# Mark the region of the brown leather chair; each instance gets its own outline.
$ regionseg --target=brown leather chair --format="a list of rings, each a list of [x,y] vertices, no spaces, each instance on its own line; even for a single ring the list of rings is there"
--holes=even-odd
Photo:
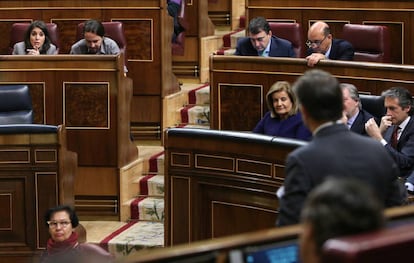
[[[123,23],[118,21],[112,21],[110,22],[102,22],[103,27],[104,25],[105,32],[105,36],[106,36],[114,40],[117,44],[120,50],[120,52],[124,54],[124,64],[126,69],[127,61],[127,42],[125,36],[124,30]],[[77,41],[82,39],[83,37],[83,32],[84,24],[83,22],[78,24],[76,33],[76,37]]]
[[[305,51],[305,42],[303,41],[302,32],[302,28],[300,24],[299,23],[277,22],[269,22],[270,28],[272,32],[272,34],[276,36],[290,41],[292,44],[297,57],[299,58],[304,57]]]
[[[411,262],[412,258],[412,249],[414,245],[414,223],[409,223],[405,225],[397,226],[374,232],[367,233],[348,236],[347,237],[335,238],[326,241],[322,249],[323,262],[348,263],[359,263],[374,262],[378,263],[387,262]],[[358,220],[357,216],[354,220]]]
[[[379,25],[346,24],[343,27],[342,38],[348,41],[353,45],[355,52],[354,61],[358,61],[377,62],[387,63],[391,62],[391,56],[390,35],[389,30],[387,26]]]
[[[11,31],[9,49],[9,54],[12,54],[14,45],[19,42],[24,41],[24,36],[27,30],[30,25],[30,23],[14,23],[12,26]],[[54,23],[46,23],[46,24],[51,42],[56,46],[58,51],[60,46],[59,39],[59,32],[56,24]]]

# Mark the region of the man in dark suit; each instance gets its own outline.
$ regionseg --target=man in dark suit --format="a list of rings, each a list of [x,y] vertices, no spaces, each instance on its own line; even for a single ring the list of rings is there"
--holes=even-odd
[[[249,37],[245,37],[238,40],[235,55],[248,56],[280,57],[296,57],[293,47],[290,41],[273,36],[269,24],[264,17],[256,17],[251,20],[248,27]]]
[[[284,191],[278,191],[280,202],[278,221],[280,226],[298,223],[302,207],[309,193],[328,177],[337,177],[354,178],[368,184],[386,207],[401,205],[404,201],[398,178],[398,167],[391,157],[381,144],[372,139],[352,132],[339,120],[343,113],[343,101],[342,92],[337,79],[328,73],[321,70],[310,70],[297,80],[293,87],[298,98],[304,123],[313,132],[313,140],[308,144],[293,151],[287,158],[285,172]]]
[[[365,128],[365,124],[369,119],[373,118],[373,115],[363,109],[362,108],[361,102],[359,97],[357,88],[353,84],[345,83],[341,83],[340,86],[342,90],[343,98],[344,110],[344,114],[346,118],[346,123],[349,129],[352,131],[363,135],[367,135]]]
[[[308,39],[306,44],[309,48],[307,51],[307,56],[308,66],[312,67],[316,64],[321,60],[325,59],[338,60],[353,60],[354,54],[354,50],[351,43],[347,41],[339,39],[334,39],[330,31],[329,25],[322,21],[317,21],[309,28],[308,33]]]
[[[365,124],[368,135],[382,143],[399,167],[400,175],[403,179],[406,179],[414,169],[414,118],[412,117],[414,110],[412,96],[407,89],[400,87],[395,87],[383,92],[381,96],[384,97],[384,105],[386,109],[386,115],[382,117],[381,122],[379,127],[372,118]],[[408,190],[414,192],[414,187],[409,186]]]

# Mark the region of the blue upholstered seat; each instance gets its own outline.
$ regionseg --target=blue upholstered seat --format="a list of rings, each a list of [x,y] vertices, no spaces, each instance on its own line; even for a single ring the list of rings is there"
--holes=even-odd
[[[0,125],[15,124],[33,124],[33,117],[32,102],[28,85],[18,85],[0,85]]]

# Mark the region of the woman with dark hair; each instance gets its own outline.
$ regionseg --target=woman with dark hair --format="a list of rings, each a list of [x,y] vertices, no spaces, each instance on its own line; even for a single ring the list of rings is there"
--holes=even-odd
[[[113,262],[114,259],[111,254],[100,247],[96,245],[85,243],[78,243],[78,235],[74,230],[79,224],[79,220],[74,210],[69,206],[63,205],[48,209],[45,215],[45,221],[47,226],[48,226],[50,237],[47,243],[47,247],[40,260],[41,263],[64,263],[75,262],[79,263],[88,262],[104,263]]]
[[[253,130],[254,133],[258,133],[273,136],[285,137],[303,140],[310,140],[312,136],[311,132],[305,126],[302,120],[301,114],[299,111],[296,97],[289,83],[285,81],[279,81],[273,84],[266,95],[266,103],[269,110],[259,122]]]
[[[42,21],[37,20],[32,22],[26,31],[24,38],[24,41],[19,42],[14,45],[12,55],[38,55],[43,54],[52,55],[57,54],[57,47],[51,43],[48,30],[46,24]]]

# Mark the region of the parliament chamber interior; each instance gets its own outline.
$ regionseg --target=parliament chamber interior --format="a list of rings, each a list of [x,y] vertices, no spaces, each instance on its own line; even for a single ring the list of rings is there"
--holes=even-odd
[[[266,94],[274,82],[281,81],[294,82],[309,69],[306,58],[308,29],[314,22],[322,20],[328,23],[334,38],[346,39],[355,47],[354,61],[322,60],[314,67],[330,73],[340,81],[356,85],[366,108],[372,103],[384,113],[383,102],[377,100],[383,91],[399,85],[414,93],[414,52],[411,48],[414,28],[414,2],[407,0],[388,1],[354,0],[307,0],[183,0],[177,18],[183,30],[172,43],[173,23],[165,0],[75,0],[71,1],[9,0],[0,4],[0,28],[4,33],[0,44],[0,262],[37,263],[45,250],[50,236],[43,217],[48,208],[64,204],[74,207],[81,222],[76,229],[80,241],[96,244],[111,253],[118,262],[299,262],[298,240],[302,231],[301,224],[276,228],[280,202],[275,193],[284,185],[286,156],[306,142],[250,133],[267,111]],[[409,248],[414,242],[414,208],[410,197],[404,206],[384,209],[387,222],[385,231],[336,240],[346,245],[323,252],[330,262],[384,262],[409,259]],[[266,18],[274,35],[291,41],[296,53],[295,58],[242,56],[234,55],[238,39],[248,35],[247,30],[250,19],[261,16]],[[82,38],[83,22],[92,18],[103,22],[107,36],[115,40],[121,50],[119,54],[102,56],[69,54],[73,43]],[[22,40],[28,25],[37,19],[46,22],[52,43],[58,48],[58,55],[12,55],[13,45]],[[24,122],[3,122],[12,111],[24,112]],[[358,250],[347,243],[364,243]]]

